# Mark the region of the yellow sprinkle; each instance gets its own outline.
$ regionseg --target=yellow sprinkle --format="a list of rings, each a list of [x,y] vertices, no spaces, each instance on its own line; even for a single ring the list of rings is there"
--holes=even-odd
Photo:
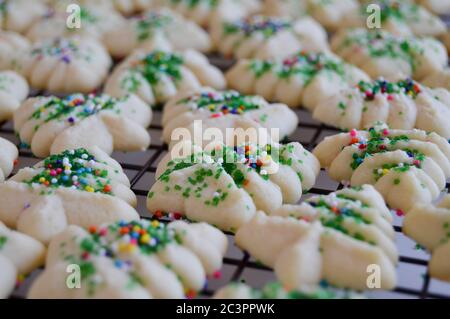
[[[135,232],[139,232],[140,231],[140,227],[137,225],[136,224],[133,228],[134,233]]]
[[[135,251],[136,250],[136,246],[132,244],[128,244],[127,247],[127,252],[131,253]]]
[[[94,189],[90,186],[89,185],[85,187],[85,190],[89,192],[94,192]]]
[[[119,247],[118,248],[119,252],[126,252],[128,245],[129,244],[123,243],[119,243]]]
[[[140,241],[141,243],[146,244],[150,242],[150,236],[147,234],[143,234],[145,235],[141,236]]]
[[[382,172],[383,175],[385,175],[390,171],[387,169],[383,169]]]
[[[40,177],[39,180],[40,183],[43,183],[47,180],[43,177]]]
[[[156,228],[157,227],[158,227],[160,223],[158,222],[160,221],[154,220],[152,222],[152,226]]]

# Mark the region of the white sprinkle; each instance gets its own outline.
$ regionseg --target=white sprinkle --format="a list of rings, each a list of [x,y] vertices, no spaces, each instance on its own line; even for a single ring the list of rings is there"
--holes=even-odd
[[[57,183],[57,179],[56,178],[52,178],[51,181],[52,185],[53,184]]]
[[[88,158],[88,155],[86,154],[82,154],[81,158],[86,159]]]
[[[72,181],[77,181],[78,180],[78,176],[74,175],[73,177],[72,175]]]

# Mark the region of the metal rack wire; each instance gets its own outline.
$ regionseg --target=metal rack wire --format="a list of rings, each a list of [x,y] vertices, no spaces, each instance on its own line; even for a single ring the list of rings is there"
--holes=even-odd
[[[367,296],[377,298],[443,298],[450,299],[450,283],[441,282],[429,277],[427,271],[429,256],[425,251],[414,249],[415,243],[401,233],[401,218],[395,215],[394,222],[400,256],[398,271],[399,284],[394,290],[389,292],[385,291],[369,292]],[[137,209],[142,218],[150,218],[145,206],[146,196],[150,187],[153,183],[157,165],[162,156],[167,153],[167,146],[162,143],[161,139],[162,127],[160,121],[162,112],[155,109],[152,123],[149,129],[152,139],[152,144],[145,152],[134,152],[130,153],[114,152],[113,157],[120,163],[131,182],[131,188],[138,198],[138,205]],[[272,270],[256,262],[246,252],[242,251],[234,245],[233,234],[226,233],[229,240],[229,248],[223,260],[224,264],[221,278],[211,278],[208,284],[198,297],[205,298],[211,297],[217,289],[232,281],[245,281],[250,285],[257,288],[276,278]],[[310,114],[304,110],[298,109],[297,113],[300,121],[296,131],[290,136],[289,141],[297,141],[302,143],[307,149],[312,150],[325,136],[336,134],[339,130],[324,125],[312,119]],[[14,142],[19,148],[19,164],[15,167],[14,174],[20,168],[32,165],[38,161],[28,149],[22,148],[13,130],[11,122],[0,124],[0,135]],[[327,194],[344,186],[331,180],[323,169],[315,186],[302,199],[313,194]],[[12,298],[24,298],[31,283],[42,270],[38,269],[29,276],[25,280],[13,293]],[[227,69],[230,65],[230,61],[226,61],[216,56],[209,56],[211,62],[222,69]],[[446,184],[448,190],[450,187],[450,183]]]

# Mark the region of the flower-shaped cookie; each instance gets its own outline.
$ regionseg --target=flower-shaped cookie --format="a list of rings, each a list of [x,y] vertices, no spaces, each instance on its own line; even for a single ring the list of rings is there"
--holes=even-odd
[[[445,47],[439,41],[431,38],[399,37],[387,32],[379,30],[371,31],[364,29],[343,29],[334,36],[331,43],[333,51],[349,62],[359,67],[373,78],[383,77],[391,81],[396,81],[412,76],[414,79],[419,80],[432,73],[445,67],[449,61]]]
[[[328,287],[312,287],[290,290],[286,290],[279,282],[275,282],[264,285],[261,289],[255,289],[243,283],[233,282],[221,288],[214,294],[213,298],[218,299],[358,299],[365,298],[361,295],[346,291],[342,292],[336,289],[332,289]]]
[[[145,127],[150,125],[152,114],[151,108],[137,97],[130,95],[120,98],[113,98],[107,95],[92,95],[74,94],[61,99],[56,96],[28,98],[14,114],[14,128],[19,134],[20,140],[30,146],[34,156],[42,157],[71,148],[96,146],[109,154],[114,150],[129,151],[144,150],[150,145],[150,137]]]
[[[388,31],[396,35],[403,36],[408,36],[415,35],[420,37],[427,36],[437,36],[446,33],[446,25],[439,17],[434,15],[421,5],[416,4],[411,1],[397,0],[361,0],[361,7],[355,7],[350,10],[341,21],[340,27],[366,27],[368,21],[373,21],[373,10],[367,10],[369,5],[378,5],[380,9],[380,19],[381,29]]]
[[[94,90],[101,85],[108,72],[111,63],[111,59],[103,46],[94,39],[83,37],[72,37],[39,41],[33,45],[24,59],[23,64],[20,70],[27,78],[32,88],[50,91],[56,93],[70,93],[75,92],[88,93]]]
[[[14,32],[2,31],[0,29],[0,70],[14,70],[18,71],[23,62],[23,60],[26,56],[31,44],[27,39],[19,34]]]
[[[270,101],[279,101],[293,107],[304,106],[312,111],[319,101],[336,93],[341,89],[350,87],[362,80],[369,80],[368,76],[357,68],[344,62],[339,58],[329,54],[299,52],[280,61],[255,59],[251,60],[240,60],[227,72],[226,77],[230,87],[246,94],[258,94]]]
[[[115,57],[123,57],[129,55],[133,50],[138,48],[149,52],[156,49],[171,50],[178,50],[193,49],[204,52],[209,51],[211,47],[211,42],[208,33],[194,23],[167,9],[149,11],[140,16],[129,19],[126,25],[119,25],[105,35],[105,44],[111,54]]]
[[[450,281],[450,194],[447,194],[438,205],[426,204],[418,204],[413,206],[406,216],[403,223],[403,228],[404,233],[414,239],[422,246],[431,251],[432,256],[429,265],[429,272],[432,277],[446,281]]]
[[[178,220],[167,225],[154,221],[142,221],[118,222],[89,228],[89,232],[77,226],[71,226],[52,240],[49,247],[45,270],[32,285],[28,297],[36,298],[175,298],[192,297],[206,285],[206,275],[212,275],[220,269],[227,246],[226,236],[217,229],[205,223],[190,224]],[[66,269],[69,264],[76,264],[80,266],[81,274],[81,289],[68,289],[66,283],[67,274]]]
[[[313,117],[327,124],[344,129],[360,129],[369,127],[378,121],[386,122],[388,126],[394,129],[411,129],[416,128],[431,132],[435,132],[447,139],[450,139],[450,92],[445,89],[429,89],[412,80],[407,79],[396,82],[389,82],[381,79],[370,82],[361,82],[355,87],[341,90],[334,95],[319,102],[314,111]]]
[[[162,120],[163,128],[163,139],[168,144],[173,140],[172,135],[177,129],[184,128],[188,129],[193,138],[195,135],[196,129],[194,121],[201,121],[201,126],[202,134],[209,128],[220,129],[224,138],[220,143],[226,143],[230,146],[234,145],[235,139],[227,136],[227,132],[233,134],[237,132],[230,129],[237,129],[241,128],[245,130],[252,128],[256,130],[265,129],[265,135],[270,136],[270,129],[278,129],[278,136],[271,138],[267,143],[272,140],[276,142],[291,134],[296,128],[298,123],[298,119],[295,113],[287,106],[283,104],[270,104],[262,98],[258,96],[252,96],[242,95],[235,91],[219,91],[209,88],[202,88],[195,90],[182,93],[174,97],[165,104]]]
[[[27,275],[35,269],[43,265],[45,260],[45,254],[46,250],[43,244],[33,238],[21,233],[9,229],[0,221],[0,299],[9,297],[15,286],[18,276]]]
[[[346,16],[347,12],[352,11],[357,8],[359,8],[358,0],[329,0],[325,1],[321,0],[264,0],[264,13],[268,15],[298,18],[302,17],[308,14],[310,15],[327,29],[334,30],[341,26],[342,23]]]
[[[437,71],[429,75],[423,79],[422,84],[423,84],[432,88],[443,88],[449,91],[450,91],[450,68],[446,68]]]
[[[15,110],[18,109],[24,99],[28,96],[29,90],[28,85],[25,79],[14,71],[0,71],[0,122],[11,119]]]
[[[18,156],[18,151],[15,145],[9,141],[5,139],[0,137],[0,183],[4,181],[11,173],[13,169],[16,160]]]
[[[214,43],[218,50],[224,55],[228,57],[234,57],[238,59],[245,58],[284,58],[297,52],[300,50],[304,50],[317,52],[322,51],[328,51],[327,35],[322,26],[312,19],[307,17],[296,20],[284,18],[257,15],[247,18],[224,23],[214,27],[211,31],[211,36]]]
[[[275,212],[275,216],[268,216],[261,212],[257,213],[250,222],[243,225],[236,234],[236,242],[239,247],[245,250],[260,262],[274,269],[278,278],[286,289],[300,289],[305,286],[316,286],[323,279],[334,286],[359,290],[368,289],[369,269],[373,264],[377,265],[380,277],[379,288],[386,289],[394,288],[396,281],[395,267],[398,257],[394,239],[394,231],[390,222],[392,217],[382,198],[371,185],[366,185],[359,188],[342,190],[325,196],[313,196],[300,205],[285,205]]]
[[[212,25],[227,21],[243,18],[259,11],[260,7],[260,2],[257,0],[194,0],[153,0],[156,5],[167,6],[188,18],[189,19],[204,27],[211,27]]]
[[[415,129],[411,130],[402,130],[388,129],[386,125],[379,124],[365,131],[352,130],[348,133],[343,133],[327,137],[315,148],[314,153],[321,163],[322,167],[327,168],[331,178],[338,181],[350,181],[352,186],[367,184],[373,185],[384,197],[389,206],[407,213],[415,203],[429,204],[432,200],[436,199],[445,187],[446,181],[450,176],[450,145],[446,139],[436,134]]]
[[[205,56],[193,50],[188,50],[181,53],[175,53],[157,50],[150,53],[146,53],[142,51],[138,51],[130,56],[116,68],[106,83],[105,88],[105,93],[118,97],[131,93],[138,95],[144,101],[150,105],[154,105],[160,103],[164,103],[179,92],[185,90],[200,88],[202,86],[209,86],[217,89],[221,89],[225,88],[226,83],[223,75],[219,69],[211,65]]]
[[[60,6],[56,5],[56,9],[51,11],[33,24],[26,34],[29,39],[34,42],[38,40],[47,39],[52,39],[61,37],[82,36],[89,36],[101,40],[104,33],[114,28],[123,27],[125,20],[120,14],[111,9],[107,9],[99,6],[86,4],[80,6],[80,28],[69,28],[67,25],[67,21],[69,13],[66,13],[67,5]]]
[[[417,2],[432,12],[436,14],[442,15],[449,14],[450,12],[450,2],[448,1],[434,0],[417,0]]]
[[[32,23],[38,19],[46,13],[47,9],[44,1],[40,0],[35,0],[31,1],[27,0],[2,0],[0,3],[0,29],[12,31],[20,33],[26,32],[28,28],[32,25]]]
[[[184,215],[189,219],[207,222],[227,231],[236,231],[255,214],[257,208],[271,214],[284,203],[296,203],[300,198],[303,190],[307,190],[312,187],[319,172],[319,164],[316,158],[298,143],[294,142],[284,145],[274,145],[258,146],[251,144],[235,147],[229,147],[218,144],[209,149],[202,150],[197,147],[185,147],[183,156],[177,156],[175,151],[170,152],[159,164],[156,173],[157,180],[148,193],[147,202],[147,208],[155,216],[172,213],[176,216]]]
[[[45,243],[49,242],[53,236],[65,229],[68,225],[75,224],[83,227],[121,220],[133,220],[140,217],[132,206],[136,206],[136,197],[129,187],[129,182],[118,163],[112,159],[98,148],[88,151],[84,149],[68,150],[56,155],[52,155],[34,166],[22,169],[7,181],[0,185],[0,220],[8,226],[31,236]]]

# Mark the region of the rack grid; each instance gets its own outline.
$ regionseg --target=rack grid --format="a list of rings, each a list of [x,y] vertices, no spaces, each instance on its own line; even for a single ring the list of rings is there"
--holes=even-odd
[[[398,285],[393,291],[372,291],[365,294],[370,298],[439,298],[450,299],[450,284],[430,278],[427,272],[427,268],[430,255],[421,249],[410,239],[401,232],[402,217],[394,216],[394,227],[396,231],[396,242],[400,256],[397,270],[398,280]],[[161,159],[167,152],[167,146],[162,141],[161,110],[154,110],[152,123],[148,130],[153,142],[147,150],[140,152],[114,152],[112,155],[121,165],[131,182],[131,188],[136,195],[138,200],[137,210],[142,218],[151,219],[145,204],[148,191],[155,180],[156,167]],[[274,272],[270,269],[260,264],[245,252],[234,246],[233,233],[226,233],[230,245],[223,261],[222,273],[220,278],[210,278],[206,287],[197,297],[202,298],[210,298],[216,290],[233,281],[243,281],[255,288],[259,288],[269,282],[276,280]],[[302,143],[305,148],[311,150],[325,137],[339,132],[339,130],[322,124],[313,119],[309,113],[302,109],[295,110],[300,120],[296,131],[288,138],[288,142],[295,141]],[[35,164],[40,160],[32,155],[31,151],[23,148],[14,133],[12,121],[0,124],[0,135],[16,144],[19,149],[19,161],[13,172],[14,175],[18,169]],[[319,194],[327,194],[343,187],[343,185],[333,181],[328,176],[325,170],[321,170],[315,185],[308,193],[303,195],[301,201],[309,196]],[[25,279],[23,283],[13,292],[11,298],[25,298],[30,285],[42,269],[37,269]],[[216,55],[208,55],[210,62],[223,70],[229,69],[233,62],[225,60]],[[450,181],[446,184],[447,192],[450,192]],[[169,222],[166,218],[162,222]],[[37,91],[31,95],[37,95]]]

